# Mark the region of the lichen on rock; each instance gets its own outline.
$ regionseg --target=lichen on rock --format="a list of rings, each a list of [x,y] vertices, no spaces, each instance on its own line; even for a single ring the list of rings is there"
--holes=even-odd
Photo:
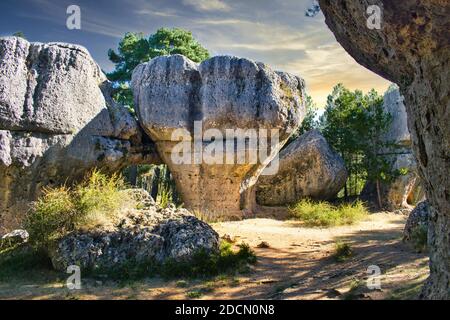
[[[48,248],[48,253],[55,269],[65,272],[68,266],[75,265],[86,271],[95,272],[106,272],[127,266],[136,268],[143,265],[151,267],[157,267],[169,260],[177,262],[188,262],[199,250],[208,253],[217,253],[219,246],[219,235],[207,224],[199,220],[187,210],[170,206],[166,208],[162,208],[155,204],[148,195],[144,196],[139,203],[146,204],[143,208],[124,211],[120,220],[113,226],[100,226],[87,230],[74,231],[64,236]]]
[[[243,218],[245,209],[252,210],[248,206],[248,192],[254,184],[261,172],[275,156],[293,131],[300,124],[305,112],[305,97],[303,80],[296,76],[274,71],[264,64],[241,58],[225,56],[214,57],[203,62],[199,65],[180,55],[158,57],[138,66],[133,73],[132,84],[138,118],[143,128],[155,142],[162,159],[169,167],[174,177],[183,202],[187,208],[199,211],[213,219],[222,218]],[[272,130],[278,130],[278,142],[274,137],[268,145],[265,155],[254,162],[249,160],[248,153],[253,152],[260,156],[264,146],[260,133],[252,141],[247,130],[258,133],[265,129],[271,139]],[[187,161],[179,164],[172,158],[180,141],[188,141]],[[219,155],[213,162],[206,161],[202,156],[208,148],[217,148]],[[236,151],[246,153],[242,162],[237,161]],[[235,145],[235,139],[244,141],[245,146]],[[215,135],[205,137],[204,133],[209,131]],[[227,130],[235,131],[235,135],[230,137]],[[198,123],[201,127],[200,132],[196,130]],[[178,132],[185,132],[184,137]],[[230,154],[233,161],[228,161]]]
[[[313,130],[302,135],[292,142],[284,149],[280,153],[279,171],[274,175],[267,175],[261,176],[256,185],[256,201],[258,205],[273,206],[281,206],[295,203],[303,198],[311,198],[317,200],[327,200],[333,198],[344,186],[348,176],[344,161],[328,144],[324,137],[317,130]]]

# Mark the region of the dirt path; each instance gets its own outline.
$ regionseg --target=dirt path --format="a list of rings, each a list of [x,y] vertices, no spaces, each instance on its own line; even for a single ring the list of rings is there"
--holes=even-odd
[[[414,298],[428,273],[426,255],[416,253],[400,241],[405,220],[405,216],[388,213],[378,213],[370,216],[368,220],[352,226],[323,229],[305,228],[295,221],[280,221],[269,219],[252,219],[236,222],[219,223],[212,225],[221,236],[226,235],[236,239],[237,243],[244,242],[249,244],[257,254],[258,261],[249,274],[236,277],[221,277],[208,281],[166,281],[158,278],[118,285],[112,282],[84,281],[82,290],[69,292],[60,282],[40,284],[0,284],[0,298],[67,299],[180,299],[191,298],[214,299],[361,299]],[[338,263],[332,258],[335,242],[338,238],[350,243],[355,256],[344,262]],[[381,290],[369,290],[366,285],[367,267],[375,265],[381,269]],[[269,244],[269,248],[257,248],[263,240]]]

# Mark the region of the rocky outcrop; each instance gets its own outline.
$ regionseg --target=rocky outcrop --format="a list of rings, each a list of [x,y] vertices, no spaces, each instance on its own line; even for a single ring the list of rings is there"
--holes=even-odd
[[[19,245],[23,244],[28,242],[29,238],[29,233],[25,230],[19,229],[11,232],[2,236],[0,239],[0,249],[10,248]]]
[[[242,218],[243,214],[242,209],[248,209],[248,193],[262,171],[274,157],[296,127],[300,124],[305,112],[305,103],[304,83],[302,79],[288,74],[274,71],[264,64],[234,57],[221,56],[212,58],[203,62],[199,65],[180,55],[159,57],[137,67],[133,74],[132,85],[138,117],[143,128],[155,142],[159,153],[173,175],[183,202],[187,208],[200,211],[214,219],[224,216],[228,218]],[[265,139],[264,134],[271,139]]]
[[[426,200],[419,203],[410,213],[406,222],[403,234],[403,241],[411,241],[414,232],[416,228],[421,227],[428,231],[428,222],[430,215],[430,209],[429,202]]]
[[[450,299],[450,184],[449,174],[450,168],[450,118],[449,107],[450,85],[450,30],[447,18],[450,14],[450,1],[425,0],[421,1],[411,0],[396,1],[380,0],[371,1],[370,5],[378,5],[382,14],[381,29],[367,29],[367,0],[342,0],[336,1],[320,0],[320,6],[325,15],[327,24],[334,33],[336,38],[353,58],[365,67],[398,84],[403,95],[408,116],[408,126],[411,133],[413,149],[418,165],[418,171],[432,208],[430,218],[428,241],[428,247],[430,254],[430,276],[421,296],[430,299]]]
[[[258,205],[273,206],[281,206],[294,203],[303,198],[310,198],[320,200],[332,199],[344,186],[348,176],[343,159],[337,153],[333,151],[319,131],[314,130],[304,134],[295,140],[279,153],[279,171],[274,175],[267,175],[261,176],[256,185],[256,200]]]
[[[391,182],[380,183],[380,198],[383,209],[392,211],[403,208],[412,208],[411,206],[424,199],[424,192],[418,175],[416,162],[411,147],[411,138],[407,124],[407,115],[405,106],[403,102],[403,98],[400,93],[398,86],[392,85],[384,96],[383,110],[391,115],[392,121],[386,133],[383,138],[383,143],[396,144],[394,146],[380,150],[379,156],[384,158],[390,164],[390,168],[396,176]],[[374,183],[368,182],[365,186],[362,192],[361,197],[377,204],[378,199],[376,187]]]
[[[79,46],[60,43],[30,43],[23,39],[14,37],[0,38],[0,234],[20,226],[30,201],[36,199],[42,187],[56,185],[77,180],[94,167],[100,167],[104,170],[116,171],[127,165],[142,162],[157,162],[158,158],[153,145],[143,133],[135,119],[122,107],[114,103],[110,96],[111,87],[98,66],[92,59],[87,50]]]
[[[218,252],[219,244],[219,236],[209,225],[199,220],[186,210],[170,207],[163,209],[155,205],[150,199],[144,209],[128,211],[124,216],[113,228],[101,228],[93,229],[87,232],[75,232],[65,236],[48,250],[54,269],[65,272],[70,265],[76,265],[83,270],[104,272],[110,270],[116,270],[126,266],[132,266],[137,267],[142,266],[155,267],[169,260],[177,262],[189,261],[197,252],[202,251],[208,253]]]

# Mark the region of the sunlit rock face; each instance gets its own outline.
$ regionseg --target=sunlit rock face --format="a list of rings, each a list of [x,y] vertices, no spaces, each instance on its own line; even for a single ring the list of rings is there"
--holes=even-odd
[[[48,249],[48,254],[54,268],[64,273],[70,265],[78,265],[82,271],[97,272],[110,272],[132,267],[143,266],[150,266],[154,268],[168,262],[185,263],[191,261],[199,251],[206,253],[217,253],[219,249],[219,236],[211,226],[197,218],[185,209],[172,206],[162,208],[155,204],[150,195],[143,190],[133,189],[133,192],[140,193],[140,209],[126,209],[116,223],[108,226],[98,226],[88,231],[76,231],[64,236]]]
[[[280,153],[280,162],[278,172],[274,175],[261,176],[256,185],[256,198],[257,204],[267,206],[283,206],[289,204],[293,204],[304,198],[311,198],[317,200],[325,200],[332,199],[344,186],[348,176],[344,161],[329,145],[323,136],[317,130],[313,130],[302,135],[292,142],[284,149]]]
[[[183,201],[186,206],[212,218],[242,218],[244,209],[251,210],[248,194],[261,172],[274,157],[293,131],[302,121],[305,111],[305,97],[303,80],[295,76],[271,70],[268,66],[245,59],[226,56],[215,57],[198,64],[180,55],[159,57],[137,67],[133,74],[132,84],[139,121],[142,126],[156,144],[159,153],[172,172]],[[181,163],[174,158],[184,138],[186,148],[184,154],[187,160]],[[256,153],[257,161],[253,160]]]
[[[449,25],[450,1],[430,0],[417,1],[413,0],[394,1],[382,0],[371,1],[370,5],[378,5],[382,14],[380,29],[368,29],[367,1],[359,0],[342,0],[336,1],[320,0],[320,6],[326,18],[326,22],[338,41],[356,61],[373,71],[399,85],[401,93],[405,98],[405,103],[413,149],[427,197],[431,205],[431,215],[429,227],[430,277],[422,292],[422,297],[432,299],[448,299],[450,290],[450,190],[450,114],[449,110],[450,82],[450,30]]]
[[[413,205],[424,199],[424,191],[417,172],[417,165],[411,147],[411,137],[407,123],[407,115],[403,97],[400,93],[398,86],[393,86],[384,94],[384,103],[383,108],[385,112],[391,115],[391,123],[386,133],[383,138],[384,142],[396,144],[395,146],[379,151],[379,157],[383,157],[390,165],[391,169],[395,176],[391,181],[380,183],[380,198],[383,209],[391,210],[391,211],[404,208],[411,209]],[[377,191],[375,183],[368,182],[365,186],[362,192],[362,197],[375,203],[378,203]]]
[[[122,107],[114,103],[110,97],[110,86],[100,68],[93,60],[86,49],[76,45],[57,43],[30,43],[23,39],[14,37],[0,38],[0,234],[20,226],[31,201],[35,200],[44,186],[59,185],[79,179],[88,171],[95,167],[107,170],[116,171],[129,164],[147,161],[152,163],[157,157],[150,143],[144,143],[144,137],[136,120]]]

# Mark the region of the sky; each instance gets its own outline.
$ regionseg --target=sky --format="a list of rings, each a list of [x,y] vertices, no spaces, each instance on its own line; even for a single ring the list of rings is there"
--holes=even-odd
[[[293,73],[305,79],[308,91],[319,108],[325,106],[327,96],[338,82],[353,90],[359,89],[365,92],[374,87],[381,95],[391,84],[386,80],[357,64],[338,43],[325,23],[325,19],[322,13],[312,18],[305,16],[305,10],[312,4],[312,0],[94,0],[0,0],[0,36],[7,36],[19,31],[23,32],[29,41],[48,42],[66,42],[80,44],[86,47],[105,72],[111,71],[114,66],[108,60],[107,53],[108,49],[117,47],[120,40],[126,32],[142,32],[148,36],[161,27],[177,27],[190,30],[196,39],[214,55],[233,55],[263,62],[269,65],[274,69]],[[69,5],[78,5],[81,10],[81,30],[70,30],[65,26],[68,15],[66,11]]]

